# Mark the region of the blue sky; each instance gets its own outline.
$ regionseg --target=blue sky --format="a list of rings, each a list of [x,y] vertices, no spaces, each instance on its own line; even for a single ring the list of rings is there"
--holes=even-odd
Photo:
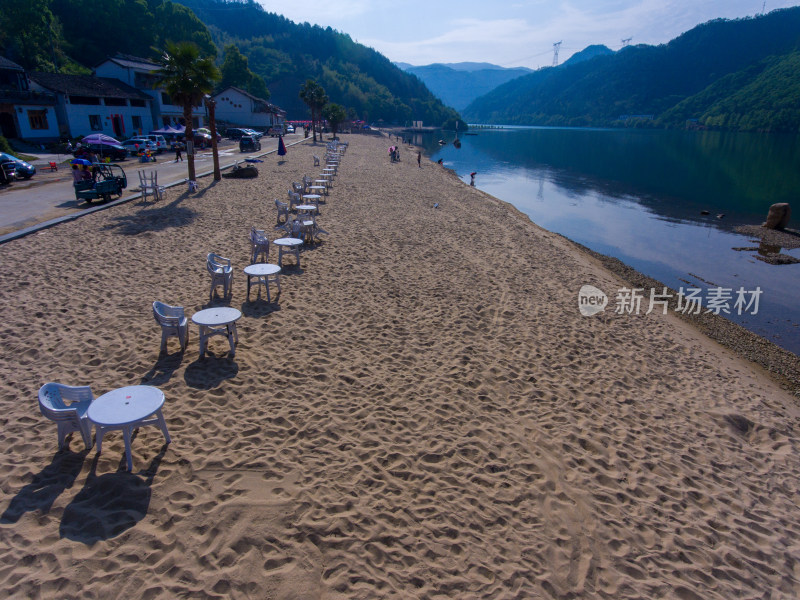
[[[760,13],[765,4],[766,12],[800,4],[800,0],[721,0],[347,0],[258,0],[268,11],[281,14],[293,21],[329,26],[380,52],[393,61],[422,65],[438,62],[488,62],[506,67],[521,66],[535,68],[553,64],[553,43],[561,41],[559,56],[560,62],[591,44],[603,44],[617,51],[622,45],[621,39],[632,38],[632,44],[656,44],[665,43],[698,24],[717,18],[740,18]]]

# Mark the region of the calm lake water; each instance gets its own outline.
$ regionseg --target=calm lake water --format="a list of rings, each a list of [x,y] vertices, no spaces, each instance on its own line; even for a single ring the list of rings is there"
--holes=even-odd
[[[498,129],[471,129],[476,135],[460,135],[461,147],[453,145],[453,132],[417,138],[434,161],[441,159],[466,182],[474,170],[476,187],[513,205],[542,227],[561,234],[603,254],[610,255],[675,289],[701,288],[700,296],[705,300],[713,287],[733,289],[727,318],[800,355],[800,265],[772,265],[757,259],[759,242],[733,231],[736,225],[761,225],[772,203],[789,201],[795,211],[789,227],[800,230],[800,136],[790,135],[638,130],[505,127]],[[733,305],[739,288],[749,292],[761,288],[757,315],[751,309],[738,316]],[[800,259],[800,251],[762,247],[760,251],[777,251]],[[617,290],[604,290],[609,297],[609,311],[614,309]],[[441,135],[448,145],[438,145]]]

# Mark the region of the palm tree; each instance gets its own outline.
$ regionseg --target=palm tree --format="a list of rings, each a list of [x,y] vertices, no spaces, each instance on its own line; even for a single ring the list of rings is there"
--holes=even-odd
[[[299,97],[309,106],[311,112],[312,122],[312,130],[314,135],[313,140],[316,144],[316,117],[320,114],[322,109],[329,100],[322,86],[309,78],[302,87],[299,93]]]
[[[185,135],[187,142],[193,140],[192,107],[201,105],[206,94],[210,93],[221,76],[212,57],[201,57],[199,47],[190,41],[177,43],[167,42],[160,61],[162,68],[155,73],[157,80],[156,85],[163,86],[175,105],[182,106],[185,125]],[[187,153],[188,177],[190,181],[195,181],[194,153]]]
[[[332,103],[325,106],[323,112],[323,116],[328,122],[332,130],[334,139],[336,139],[339,125],[347,119],[347,114],[344,108],[338,104]]]

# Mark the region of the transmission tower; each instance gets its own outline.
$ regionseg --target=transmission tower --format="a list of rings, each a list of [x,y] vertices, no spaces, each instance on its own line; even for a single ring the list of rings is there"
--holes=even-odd
[[[562,40],[558,42],[553,44],[554,53],[553,62],[553,67],[558,66],[558,58],[560,46],[562,44]]]
[[[627,46],[631,42],[632,38],[630,37],[621,40],[623,48]]]

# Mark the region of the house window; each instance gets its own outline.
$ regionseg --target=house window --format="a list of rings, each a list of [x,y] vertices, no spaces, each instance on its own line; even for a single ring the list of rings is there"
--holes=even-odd
[[[167,93],[163,92],[161,92],[161,103],[164,105],[172,105],[172,101],[170,97]]]
[[[48,130],[47,114],[47,110],[28,110],[28,116],[30,128],[34,130]]]
[[[145,107],[145,100],[141,99],[131,99],[130,102],[130,106],[133,107]]]
[[[105,100],[105,106],[127,106],[127,100],[123,98],[116,98],[107,97]]]
[[[139,130],[140,132],[143,128],[142,127],[142,120],[141,116],[134,115],[131,117],[132,121],[132,125],[135,130]]]
[[[93,131],[102,131],[103,128],[102,125],[101,115],[89,115],[90,129]]]

